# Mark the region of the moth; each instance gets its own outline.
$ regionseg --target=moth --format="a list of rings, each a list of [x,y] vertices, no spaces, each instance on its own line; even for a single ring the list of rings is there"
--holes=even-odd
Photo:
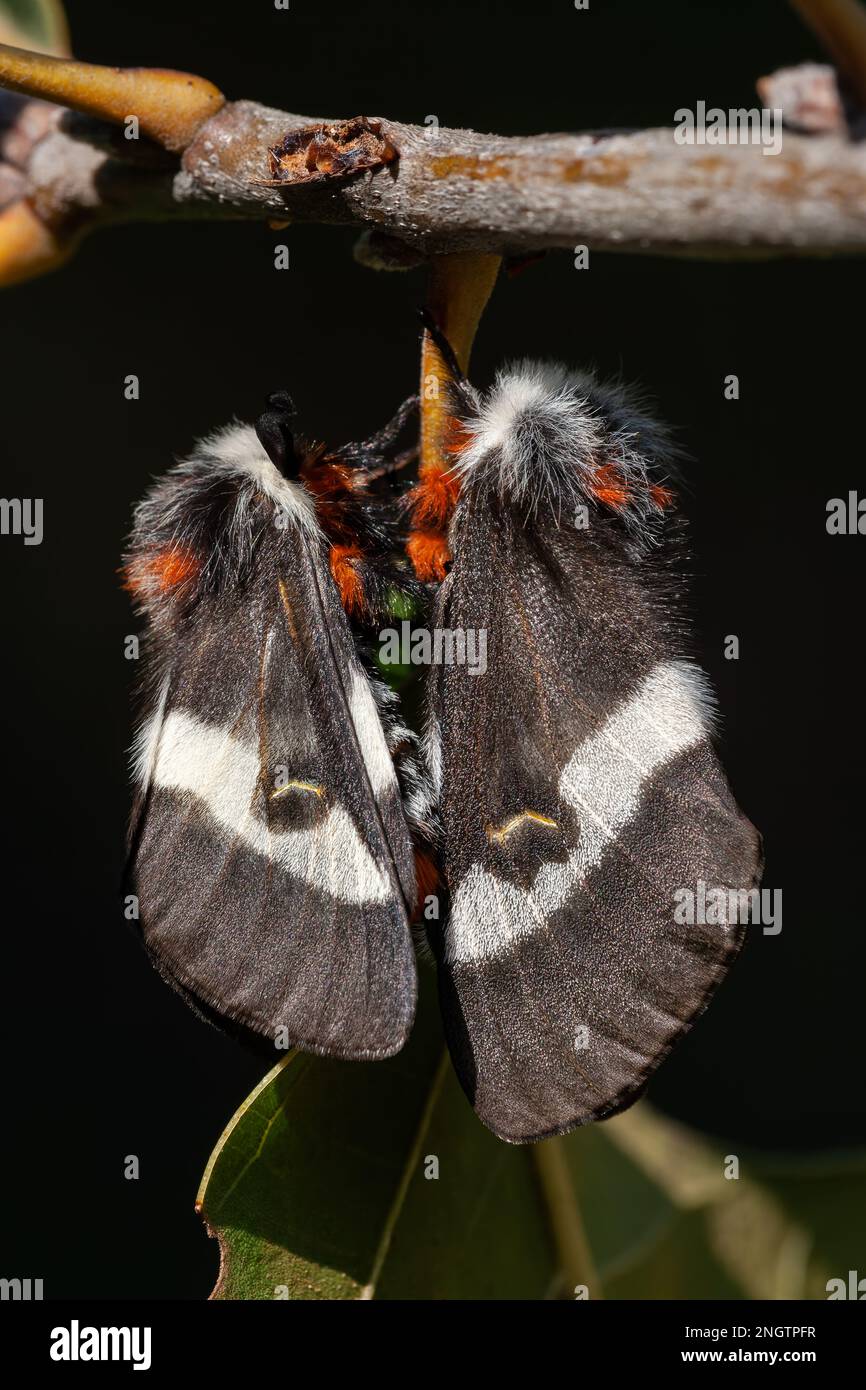
[[[748,890],[759,880],[760,837],[737,807],[713,747],[714,701],[705,676],[694,662],[682,599],[682,529],[674,508],[674,450],[668,433],[629,389],[556,365],[526,361],[501,372],[489,392],[478,392],[464,376],[432,321],[429,326],[451,366],[453,422],[447,457],[424,472],[410,501],[414,522],[407,546],[418,576],[436,593],[431,622],[442,631],[487,630],[487,671],[479,677],[458,663],[430,667],[425,755],[433,783],[447,912],[428,926],[448,1044],[460,1081],[482,1121],[502,1139],[520,1143],[560,1133],[627,1107],[709,1000],[743,943],[744,923],[678,922],[674,894],[702,883]]]
[[[125,572],[150,634],[130,858],[144,941],[159,969],[201,1014],[237,1032],[346,1058],[381,1058],[400,1050],[411,1026],[418,982],[411,930],[419,931],[420,905],[436,899],[440,915],[423,913],[426,939],[435,962],[446,1035],[458,1076],[481,1120],[505,1141],[528,1142],[614,1113],[628,1105],[708,1001],[743,942],[743,923],[680,922],[674,896],[699,883],[747,891],[760,874],[760,839],[734,801],[713,747],[713,699],[692,657],[682,598],[682,542],[671,480],[675,456],[668,434],[629,390],[559,366],[527,362],[502,372],[489,392],[479,392],[462,376],[447,342],[430,323],[451,370],[451,433],[445,457],[423,467],[408,497],[410,581],[396,562],[395,509],[373,489],[412,403],[373,440],[330,453],[293,436],[288,398],[275,395],[255,428],[236,424],[211,436],[152,490],[138,509]],[[485,631],[487,662],[483,674],[455,662],[429,668],[427,725],[420,745],[369,661],[370,642],[396,591],[433,605],[428,620],[437,631]]]
[[[134,759],[137,789],[130,830],[129,874],[145,946],[162,974],[204,1016],[240,1034],[346,1058],[380,1058],[400,1050],[412,1024],[416,995],[416,968],[410,922],[416,898],[416,853],[409,828],[419,829],[429,806],[424,771],[391,693],[365,660],[364,632],[402,581],[387,557],[395,551],[384,508],[376,501],[370,483],[417,402],[410,401],[374,439],[331,452],[293,436],[291,399],[275,392],[255,427],[236,423],[209,436],[154,486],[137,509],[125,567],[126,583],[146,621],[143,706]]]

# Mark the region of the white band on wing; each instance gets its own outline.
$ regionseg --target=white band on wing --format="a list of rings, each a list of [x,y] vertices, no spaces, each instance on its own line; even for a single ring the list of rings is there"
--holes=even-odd
[[[325,816],[309,829],[274,831],[252,813],[260,778],[259,750],[217,725],[209,724],[183,711],[169,712],[162,726],[155,751],[153,782],[155,787],[192,793],[220,828],[241,840],[246,848],[269,858],[289,875],[319,890],[323,895],[356,905],[387,901],[395,892],[387,876],[378,866],[345,809],[332,805]]]
[[[580,814],[580,840],[564,863],[547,862],[541,866],[529,892],[486,871],[475,863],[455,891],[446,935],[446,959],[452,964],[487,959],[511,950],[514,943],[542,931],[548,918],[566,902],[572,890],[600,863],[612,839],[627,825],[639,808],[644,786],[659,768],[706,736],[711,721],[712,703],[702,671],[684,660],[658,664],[634,692],[596,732],[579,745],[559,777],[559,798]]]

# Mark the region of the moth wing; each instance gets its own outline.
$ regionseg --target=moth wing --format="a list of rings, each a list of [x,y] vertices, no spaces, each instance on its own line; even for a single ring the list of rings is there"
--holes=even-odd
[[[664,621],[664,598],[617,546],[575,528],[543,506],[532,526],[488,494],[461,501],[452,533],[453,566],[440,591],[437,625],[446,630],[487,633],[486,673],[472,675],[468,665],[443,665],[432,673],[430,766],[439,768],[445,880],[451,897],[450,915],[436,948],[447,1037],[458,1074],[481,1119],[500,1137],[517,1143],[559,1133],[628,1105],[705,1005],[740,947],[744,929],[737,923],[678,922],[681,889],[699,894],[701,884],[747,890],[755,883],[760,854],[758,834],[738,810],[710,742],[710,705],[702,674],[678,656],[677,636]]]
[[[235,1025],[313,1051],[350,1058],[386,1057],[402,1047],[415,1014],[416,972],[406,907],[415,892],[412,852],[396,779],[370,686],[355,653],[352,636],[315,538],[296,530],[289,551],[274,538],[260,546],[246,582],[200,598],[181,631],[157,644],[162,680],[138,740],[142,787],[133,830],[131,866],[145,944],[162,973],[205,1014]]]

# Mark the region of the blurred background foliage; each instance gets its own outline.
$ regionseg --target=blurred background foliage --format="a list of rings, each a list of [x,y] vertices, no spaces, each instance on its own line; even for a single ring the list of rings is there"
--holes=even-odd
[[[0,42],[41,52],[62,56],[69,52],[69,32],[62,0],[0,0]]]

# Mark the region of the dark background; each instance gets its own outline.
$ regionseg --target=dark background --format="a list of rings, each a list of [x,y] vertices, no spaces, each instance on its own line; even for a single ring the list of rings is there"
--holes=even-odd
[[[153,973],[121,915],[118,890],[127,804],[128,688],[134,673],[122,640],[137,629],[115,573],[132,506],[152,477],[210,427],[256,411],[266,390],[289,385],[309,431],[337,442],[372,430],[414,386],[421,275],[376,275],[352,262],[352,231],[309,228],[274,234],[262,225],[226,224],[126,228],[92,238],[63,272],[3,294],[3,495],[45,497],[45,539],[41,548],[2,538],[5,679],[2,686],[5,827],[3,1271],[45,1278],[46,1295],[205,1297],[218,1259],[191,1208],[199,1176],[224,1123],[262,1073],[261,1062],[198,1021]],[[588,273],[558,253],[498,288],[479,335],[472,375],[483,383],[506,355],[547,355],[623,373],[649,389],[693,456],[686,506],[693,523],[695,608],[705,663],[721,695],[724,761],[743,808],[766,836],[766,886],[784,889],[783,934],[753,939],[716,1002],[650,1087],[662,1108],[740,1145],[803,1151],[860,1143],[866,1136],[862,1095],[862,789],[859,591],[864,539],[826,535],[825,503],[862,483],[862,308],[866,269],[855,261],[724,264],[593,255]],[[679,105],[754,105],[753,79],[781,65],[820,56],[814,40],[783,3],[595,0],[585,14],[558,3],[315,4],[185,4],[164,0],[129,9],[104,0],[71,0],[68,9],[77,56],[107,63],[171,66],[203,73],[228,93],[311,115],[374,114],[510,133],[670,123]],[[272,245],[290,244],[292,270],[273,270]],[[141,376],[141,401],[123,400],[125,374]],[[738,373],[742,399],[724,401],[723,376]],[[141,1181],[123,1180],[123,1157],[140,1156]],[[723,660],[723,639],[740,636],[740,661]]]

